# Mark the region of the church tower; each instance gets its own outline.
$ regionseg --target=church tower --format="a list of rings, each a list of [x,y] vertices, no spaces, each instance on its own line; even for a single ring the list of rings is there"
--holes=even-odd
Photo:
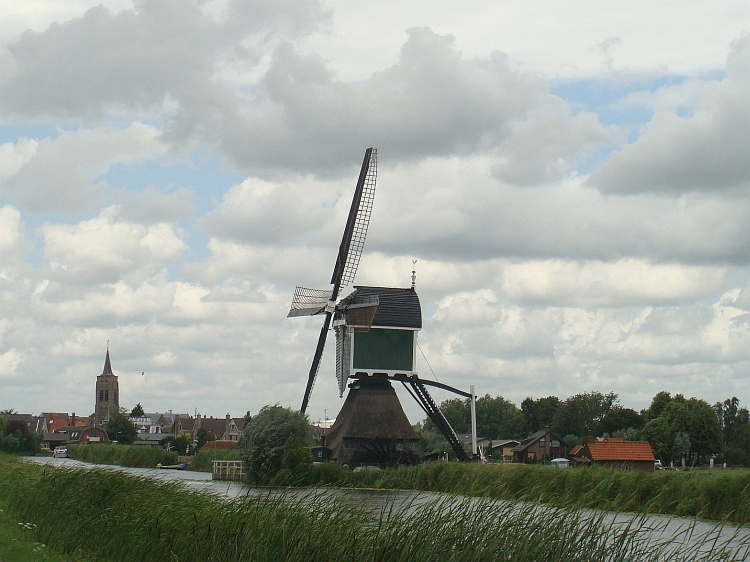
[[[117,376],[113,374],[111,366],[109,351],[107,347],[106,358],[102,374],[98,375],[96,383],[96,400],[95,417],[97,421],[103,421],[108,419],[112,415],[119,412],[119,385]]]

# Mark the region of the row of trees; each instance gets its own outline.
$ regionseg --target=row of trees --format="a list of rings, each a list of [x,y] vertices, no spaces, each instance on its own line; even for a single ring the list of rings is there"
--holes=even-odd
[[[13,411],[4,411],[0,413],[0,451],[9,453],[18,454],[34,455],[39,451],[43,436],[34,432],[29,431],[26,422],[19,420],[8,421],[8,416]]]
[[[738,398],[731,398],[712,406],[703,400],[665,392],[657,392],[648,408],[639,412],[621,405],[617,394],[592,391],[575,395],[562,400],[555,396],[523,400],[520,408],[502,397],[486,395],[476,400],[477,430],[480,436],[495,440],[503,438],[522,439],[539,430],[548,427],[563,439],[568,447],[583,443],[586,436],[601,437],[622,437],[629,440],[648,440],[656,456],[664,462],[680,462],[684,458],[687,463],[694,464],[713,457],[735,464],[750,466],[750,426],[747,409],[740,407]],[[457,433],[471,432],[469,399],[452,399],[442,402],[441,409]],[[423,447],[427,453],[447,450],[445,442],[430,420],[425,420],[419,427]]]

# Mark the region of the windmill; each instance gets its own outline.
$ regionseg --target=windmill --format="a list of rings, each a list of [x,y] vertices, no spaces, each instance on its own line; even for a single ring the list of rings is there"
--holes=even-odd
[[[353,282],[360,260],[372,212],[377,174],[377,149],[368,148],[365,154],[331,279],[332,289],[324,290],[296,287],[288,317],[325,315],[313,358],[300,411],[305,414],[318,373],[327,335],[333,322],[336,338],[336,372],[340,397],[351,378],[350,392],[329,434],[329,444],[340,462],[412,462],[421,458],[418,436],[409,423],[391,385],[391,381],[400,381],[446,438],[460,460],[469,460],[455,433],[426,389],[426,385],[435,386],[468,398],[474,401],[473,390],[469,393],[438,382],[420,379],[416,370],[417,333],[422,327],[421,307],[413,283],[411,288],[355,287],[355,291],[339,301],[341,290]]]

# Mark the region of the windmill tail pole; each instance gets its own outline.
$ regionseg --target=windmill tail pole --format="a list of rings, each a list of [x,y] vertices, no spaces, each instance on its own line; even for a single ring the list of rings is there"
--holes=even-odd
[[[476,416],[476,398],[474,390],[474,385],[470,385],[471,403],[471,416],[472,438],[472,454],[475,459],[478,453],[477,446],[477,439]]]

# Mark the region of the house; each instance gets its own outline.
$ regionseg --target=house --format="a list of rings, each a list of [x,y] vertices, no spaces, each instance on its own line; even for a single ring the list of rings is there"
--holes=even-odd
[[[197,416],[192,432],[193,440],[197,440],[197,432],[201,427],[206,429],[209,441],[228,441],[237,442],[241,434],[242,427],[244,426],[244,418],[232,418],[230,414],[226,414],[225,418],[216,418],[204,416]]]
[[[520,441],[513,439],[498,439],[490,441],[489,446],[491,449],[491,456],[494,462],[501,461],[504,463],[508,463],[513,462],[514,455],[512,449],[520,444]]]
[[[457,434],[457,438],[470,450],[472,446],[472,433],[466,433],[464,434]],[[477,436],[477,445],[478,449],[482,449],[487,448],[490,442],[490,439],[483,437]]]
[[[336,419],[328,419],[324,421],[319,421],[311,424],[311,438],[313,443],[319,444],[326,447],[328,434]]]
[[[178,414],[175,419],[174,424],[174,431],[175,437],[185,433],[190,434],[192,439],[194,437],[195,419],[190,416],[186,414]]]
[[[583,450],[583,445],[575,445],[570,451],[567,456],[571,460],[581,455]]]
[[[627,441],[621,438],[609,438],[586,442],[580,455],[595,465],[624,470],[630,470],[653,471],[655,459],[653,452],[648,442]]]
[[[237,441],[226,441],[222,440],[220,441],[211,441],[204,444],[201,450],[231,450],[237,446]]]
[[[43,440],[43,445],[50,450],[59,445],[100,443],[109,442],[109,440],[105,430],[97,426],[65,426],[46,434]]]
[[[22,422],[30,433],[46,433],[46,419],[42,416],[34,416],[30,414],[11,413],[6,415],[7,422]]]
[[[550,459],[565,456],[566,449],[560,438],[555,435],[551,432],[549,427],[545,427],[523,440],[511,449],[515,462],[523,463],[538,460]]]

